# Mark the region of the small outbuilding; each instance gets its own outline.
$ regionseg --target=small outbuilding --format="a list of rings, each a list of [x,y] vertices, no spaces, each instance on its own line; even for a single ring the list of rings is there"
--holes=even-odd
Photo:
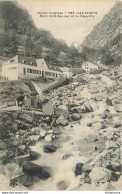
[[[50,99],[46,99],[42,102],[43,108],[43,115],[45,116],[49,116],[53,115],[53,101]]]
[[[62,72],[63,77],[69,78],[72,77],[72,73],[71,68],[67,67],[60,67],[60,69]]]
[[[92,63],[88,62],[87,62],[82,65],[82,69],[86,72],[91,73],[97,73],[98,71],[98,66]]]

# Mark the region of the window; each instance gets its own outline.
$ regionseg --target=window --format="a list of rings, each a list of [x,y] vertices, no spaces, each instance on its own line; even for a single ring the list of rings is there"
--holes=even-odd
[[[40,73],[41,76],[41,71],[39,71]]]
[[[8,70],[14,70],[18,68],[16,67],[12,67],[8,68]]]
[[[24,74],[26,74],[26,68],[24,68],[23,71]]]
[[[55,76],[55,73],[47,72],[45,72],[45,75],[48,76]]]
[[[30,73],[30,69],[27,69],[27,73]]]
[[[52,73],[52,76],[55,77],[55,73]]]
[[[30,69],[30,73],[32,73],[32,69]]]
[[[45,75],[48,75],[48,72],[45,72]]]
[[[14,61],[14,59],[11,59],[10,62],[13,63]]]
[[[25,60],[22,60],[23,64],[25,64]]]

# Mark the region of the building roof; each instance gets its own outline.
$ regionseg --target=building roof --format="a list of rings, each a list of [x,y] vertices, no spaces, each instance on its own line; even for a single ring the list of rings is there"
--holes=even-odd
[[[35,59],[31,57],[27,57],[22,55],[16,55],[16,56],[12,58],[7,62],[2,65],[10,64],[9,65],[11,64],[22,63],[22,64],[31,66],[40,67],[40,63],[41,65],[43,61],[44,64],[46,69],[44,70],[48,70],[48,69],[52,71],[62,72],[59,67],[52,65],[47,65],[45,61],[46,60],[42,58],[40,59]]]
[[[67,67],[60,67],[60,70],[64,72],[69,72],[69,68]]]
[[[49,70],[58,71],[59,72],[63,72],[60,70],[61,69],[55,66],[50,66],[48,65]]]
[[[18,63],[22,63],[26,65],[35,66],[37,67],[36,59],[35,59],[31,57],[26,57],[19,55],[18,56]]]

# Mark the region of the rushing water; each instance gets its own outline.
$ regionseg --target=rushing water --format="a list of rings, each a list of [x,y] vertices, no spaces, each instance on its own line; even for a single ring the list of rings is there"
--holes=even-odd
[[[41,154],[41,157],[33,162],[39,165],[51,167],[51,176],[52,177],[47,180],[42,180],[38,183],[34,184],[30,189],[37,190],[57,190],[57,183],[61,181],[66,181],[68,185],[68,186],[67,190],[71,190],[77,186],[78,186],[80,176],[76,177],[74,171],[75,167],[77,163],[85,163],[90,159],[91,159],[90,153],[92,153],[92,157],[94,157],[94,145],[93,143],[89,144],[83,140],[87,137],[96,133],[94,129],[89,128],[86,124],[92,120],[91,115],[92,114],[85,114],[84,118],[79,121],[81,122],[72,123],[68,126],[63,129],[59,139],[55,140],[54,139],[54,144],[58,147],[57,151],[53,153],[46,153],[43,151],[43,147],[46,142],[43,139],[42,141],[37,143],[36,146],[31,147],[33,150]],[[67,154],[70,154],[70,157],[68,159],[62,160],[63,156]]]
[[[51,168],[51,176],[52,177],[47,180],[41,180],[37,183],[33,185],[30,189],[35,190],[58,190],[57,185],[58,182],[62,181],[66,181],[67,183],[67,189],[65,190],[72,190],[79,185],[79,182],[80,176],[76,177],[74,171],[75,167],[77,163],[85,163],[97,155],[97,154],[94,149],[94,143],[92,142],[88,144],[85,140],[86,137],[94,136],[96,134],[98,135],[96,131],[96,129],[92,129],[92,131],[90,127],[87,127],[87,123],[90,122],[94,121],[98,121],[99,117],[95,116],[97,117],[92,118],[92,113],[88,113],[84,114],[82,119],[78,122],[73,122],[62,130],[62,133],[58,139],[53,142],[58,148],[56,152],[52,153],[46,153],[43,151],[43,147],[46,142],[42,140],[36,144],[37,145],[31,147],[32,149],[33,150],[41,154],[41,157],[33,162],[36,163],[36,164],[49,167]],[[99,108],[96,102],[92,101],[91,102],[93,109],[94,107],[95,113],[96,115],[104,111],[105,109],[105,104],[103,101],[99,103]],[[85,97],[88,95],[88,90],[84,88],[84,92],[81,93],[82,96]],[[62,160],[63,156],[67,154],[70,154],[70,157],[68,159]]]
[[[32,150],[37,152],[41,154],[41,156],[39,159],[32,161],[35,163],[42,166],[46,166],[50,168],[51,170],[51,178],[50,178],[46,180],[40,180],[40,182],[36,183],[31,187],[28,189],[33,190],[57,190],[60,188],[57,188],[57,183],[61,181],[66,181],[67,185],[67,189],[65,190],[72,190],[79,185],[79,182],[80,176],[76,177],[74,171],[75,167],[77,163],[85,163],[91,159],[93,159],[98,153],[94,150],[95,143],[91,141],[89,144],[85,139],[87,138],[92,139],[90,138],[96,135],[97,136],[98,134],[95,128],[87,127],[87,123],[90,122],[96,122],[100,121],[100,117],[98,116],[99,114],[104,112],[104,111],[107,107],[105,100],[99,101],[98,103],[93,100],[92,99],[93,95],[89,92],[88,88],[86,86],[82,91],[82,86],[76,89],[76,93],[77,92],[79,97],[86,98],[91,100],[90,104],[93,108],[94,109],[94,113],[89,113],[83,114],[83,118],[78,122],[71,122],[68,126],[63,129],[62,128],[62,133],[59,137],[59,138],[55,140],[51,143],[56,145],[58,149],[53,153],[46,153],[43,151],[43,147],[46,143],[45,140],[42,140],[36,144],[37,145],[31,147]],[[63,159],[63,156],[67,154],[71,155],[68,159]],[[104,141],[100,142],[100,147],[102,147],[104,143]],[[105,95],[104,98],[106,98]]]

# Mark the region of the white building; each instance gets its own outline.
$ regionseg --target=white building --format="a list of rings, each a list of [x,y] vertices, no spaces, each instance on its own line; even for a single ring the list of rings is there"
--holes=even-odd
[[[86,72],[90,73],[94,73],[98,71],[98,66],[89,62],[87,62],[82,65],[82,69]]]
[[[72,77],[73,74],[72,73],[71,69],[67,67],[60,67],[60,69],[62,72],[63,76],[67,78]]]
[[[32,78],[41,77],[39,76],[47,77],[51,77],[56,78],[62,75],[62,74],[61,70],[57,67],[48,67],[44,59],[37,59],[37,60],[30,57],[25,57],[18,55],[3,64],[2,65],[2,77],[3,77],[8,80],[28,79]]]

